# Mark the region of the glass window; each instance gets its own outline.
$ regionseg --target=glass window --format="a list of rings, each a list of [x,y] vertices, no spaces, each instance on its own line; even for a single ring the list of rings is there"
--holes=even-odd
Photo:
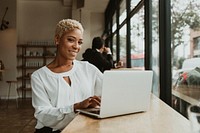
[[[189,101],[199,102],[200,96],[200,81],[200,72],[198,71],[200,66],[200,57],[199,59],[200,53],[199,45],[200,27],[200,14],[199,10],[200,4],[200,0],[189,0],[185,1],[171,0],[171,47],[172,69],[172,93],[173,97],[172,102],[173,107],[183,114],[183,115],[187,115],[186,110],[187,105],[192,103]],[[189,98],[189,100],[184,98],[185,96]]]
[[[126,29],[126,25],[125,25],[120,29],[119,33],[120,39],[120,60],[123,61],[124,65],[125,68],[126,66],[126,36],[127,30]]]
[[[132,68],[139,69],[143,70],[144,68],[144,7],[142,7],[137,14],[134,15],[131,19],[131,60]]]
[[[153,0],[152,3],[152,62],[151,60],[152,64],[152,69],[154,73],[153,78],[153,93],[158,96],[159,96],[159,0]]]
[[[135,8],[140,1],[141,0],[131,0],[131,10]]]
[[[113,20],[112,18],[113,22],[112,27],[112,33],[114,33],[116,31],[117,27],[116,16],[116,12],[113,16]]]
[[[117,50],[116,37],[117,37],[116,34],[114,34],[113,39],[113,46],[112,44],[113,48],[112,46],[113,50],[113,54],[112,52],[113,56],[113,60],[116,61],[117,57]]]
[[[123,0],[120,5],[120,11],[119,24],[121,24],[125,19],[127,15],[126,6],[126,0]]]
[[[200,32],[199,32],[197,37],[194,37],[193,40],[194,44],[193,42],[193,53],[192,53],[194,57],[200,57]]]

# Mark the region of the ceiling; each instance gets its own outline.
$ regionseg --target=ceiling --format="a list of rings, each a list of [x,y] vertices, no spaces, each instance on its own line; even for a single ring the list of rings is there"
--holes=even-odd
[[[92,12],[101,12],[101,13],[105,12],[105,10],[108,4],[109,0],[76,0],[79,1],[83,1],[84,3],[84,5],[83,9],[90,10]],[[63,0],[63,4],[66,6],[72,7],[72,4],[73,0]]]

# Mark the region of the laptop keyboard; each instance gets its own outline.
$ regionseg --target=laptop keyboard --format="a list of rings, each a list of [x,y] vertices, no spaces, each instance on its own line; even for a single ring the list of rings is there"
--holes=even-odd
[[[100,108],[91,108],[86,110],[88,111],[88,112],[96,114],[100,114]]]
[[[100,110],[95,110],[97,111],[89,111],[92,113],[96,114],[100,114]]]

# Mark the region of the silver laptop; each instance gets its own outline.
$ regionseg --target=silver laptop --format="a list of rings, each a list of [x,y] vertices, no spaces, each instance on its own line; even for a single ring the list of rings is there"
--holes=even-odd
[[[103,118],[116,116],[134,113],[147,111],[150,103],[150,97],[152,85],[152,81],[153,73],[151,70],[140,71],[134,70],[113,70],[109,71],[104,72],[102,93],[101,100],[101,104],[100,108],[95,108],[76,110],[81,113],[92,116],[98,118]]]

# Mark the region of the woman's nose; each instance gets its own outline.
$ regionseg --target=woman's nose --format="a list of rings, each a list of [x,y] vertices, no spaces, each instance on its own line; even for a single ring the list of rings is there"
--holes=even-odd
[[[78,41],[76,41],[73,46],[75,48],[79,48],[80,46]]]

